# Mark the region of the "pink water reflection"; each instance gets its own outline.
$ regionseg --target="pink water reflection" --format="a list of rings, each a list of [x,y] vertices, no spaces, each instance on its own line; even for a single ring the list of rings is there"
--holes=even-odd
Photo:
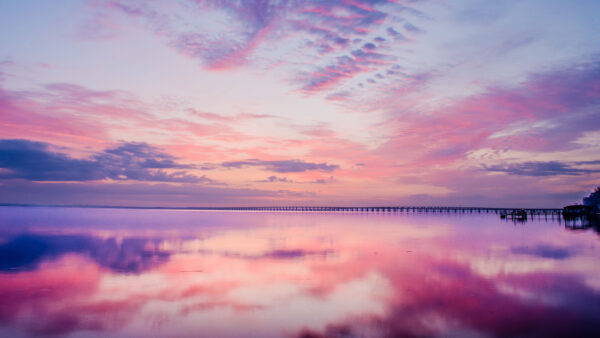
[[[129,337],[328,336],[370,337],[389,336],[600,336],[600,258],[598,234],[591,231],[570,231],[557,222],[532,222],[518,225],[502,222],[494,215],[401,215],[379,214],[254,213],[144,210],[24,208],[2,207],[0,223],[0,336],[63,335],[92,337],[117,336]]]

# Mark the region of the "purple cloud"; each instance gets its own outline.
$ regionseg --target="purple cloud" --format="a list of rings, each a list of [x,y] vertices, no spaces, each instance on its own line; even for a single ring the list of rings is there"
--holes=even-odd
[[[244,161],[234,161],[221,163],[224,167],[233,168],[239,168],[249,166],[256,166],[263,167],[267,170],[280,173],[300,172],[311,171],[332,172],[340,167],[337,165],[324,163],[315,163],[298,160],[265,161],[257,159],[249,159]]]
[[[265,179],[256,181],[256,182],[263,183],[271,183],[275,182],[284,183],[290,183],[311,184],[325,184],[330,183],[335,179],[331,175],[329,179],[317,179],[310,181],[298,181],[290,179],[286,177],[281,177],[273,175]]]
[[[573,164],[577,164],[577,162],[572,163],[568,163],[556,161],[549,161],[547,162],[528,162],[507,164],[488,166],[484,166],[484,169],[491,172],[502,172],[514,175],[531,176],[547,176],[568,175],[570,176],[587,174],[592,173],[599,173],[600,169],[585,169],[573,167]],[[585,162],[586,163],[594,163],[598,161]]]
[[[285,177],[280,177],[273,175],[271,177],[270,175],[267,179],[261,180],[256,181],[262,183],[283,182],[288,183],[293,183],[294,181]]]

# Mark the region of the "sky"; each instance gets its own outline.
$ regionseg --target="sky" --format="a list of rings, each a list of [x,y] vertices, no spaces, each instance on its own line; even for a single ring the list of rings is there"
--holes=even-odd
[[[600,183],[600,25],[598,1],[371,0],[309,1],[190,1],[92,0],[0,1],[0,203],[184,207],[291,205],[420,205],[530,207],[558,207],[578,202]]]

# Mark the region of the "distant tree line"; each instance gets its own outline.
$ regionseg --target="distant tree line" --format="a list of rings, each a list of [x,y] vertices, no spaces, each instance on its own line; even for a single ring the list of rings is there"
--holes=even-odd
[[[590,207],[596,211],[600,210],[600,186],[595,189],[595,191],[591,193],[588,197],[583,198],[583,205],[586,206]]]

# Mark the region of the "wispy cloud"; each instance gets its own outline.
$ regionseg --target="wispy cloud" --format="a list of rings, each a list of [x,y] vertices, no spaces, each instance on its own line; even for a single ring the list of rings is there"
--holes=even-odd
[[[259,180],[256,182],[263,183],[281,182],[288,183],[292,183],[295,181],[290,179],[289,179],[286,177],[280,177],[273,175],[263,180]]]
[[[281,177],[273,175],[263,180],[258,180],[255,182],[264,183],[289,183],[312,184],[325,184],[333,182],[334,179],[331,175],[328,179],[317,179],[310,181],[301,181],[290,179],[287,177]]]
[[[210,112],[203,112],[189,107],[186,111],[192,116],[201,118],[207,120],[222,122],[240,122],[238,121],[257,119],[275,118],[277,116],[266,114],[240,113],[234,116],[227,116]]]
[[[318,63],[312,71],[304,71],[296,80],[306,92],[319,91],[364,72],[379,70],[385,73],[381,68],[397,58],[391,53],[382,51],[379,46],[402,43],[407,40],[400,30],[409,35],[423,32],[423,29],[408,21],[407,16],[417,17],[422,13],[410,7],[410,2],[403,3],[389,0],[359,1],[265,1],[253,0],[240,2],[231,0],[187,2],[169,6],[133,0],[110,0],[107,7],[131,17],[140,18],[159,35],[166,38],[168,44],[183,54],[199,59],[209,69],[218,70],[239,67],[264,56],[257,51],[266,46],[285,42],[297,49],[302,48],[302,55],[296,53],[296,57],[309,57],[305,62]],[[391,35],[392,39],[383,38],[379,33]]]
[[[223,162],[222,165],[228,168],[240,168],[250,166],[256,166],[265,168],[267,170],[280,173],[302,172],[309,171],[331,172],[339,168],[339,166],[334,164],[306,162],[301,160],[291,160],[267,161],[256,159],[249,159],[242,161],[237,161]]]
[[[207,67],[213,69],[219,69],[235,67],[246,63],[247,59],[256,47],[268,34],[272,26],[273,21],[289,6],[287,1],[281,2],[273,2],[253,0],[241,2],[237,1],[205,1],[174,4],[168,6],[142,1],[127,1],[113,0],[107,2],[108,6],[130,16],[142,18],[159,34],[168,38],[168,43],[182,53],[202,60]],[[206,21],[205,25],[197,25],[197,20]],[[215,21],[210,15],[220,18]]]

